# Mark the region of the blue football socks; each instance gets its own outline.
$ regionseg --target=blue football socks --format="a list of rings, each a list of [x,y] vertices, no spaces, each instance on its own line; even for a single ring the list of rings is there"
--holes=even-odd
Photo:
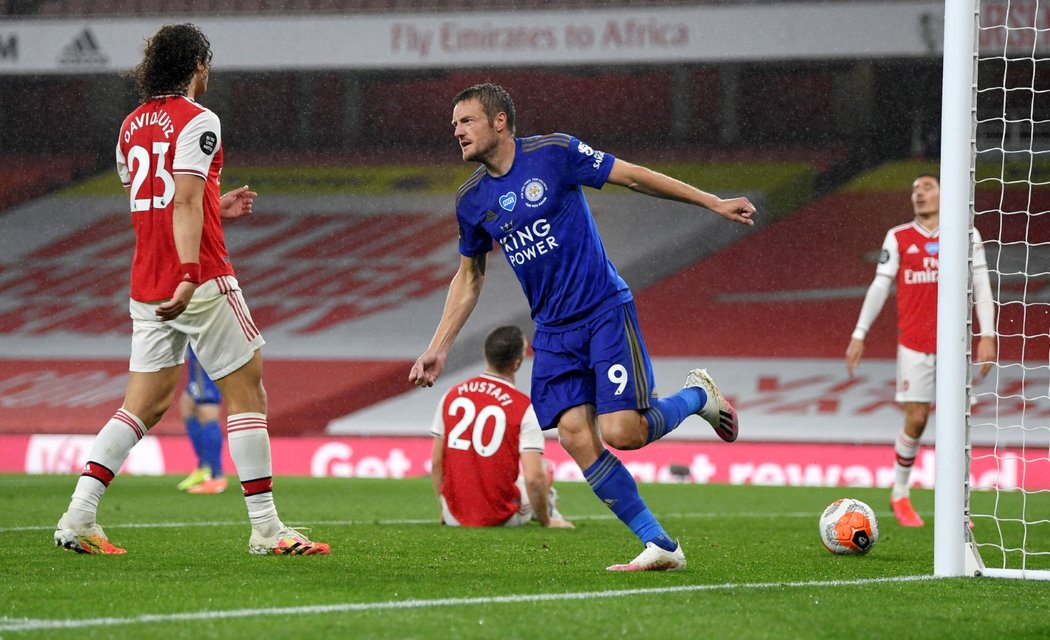
[[[184,419],[186,431],[192,447],[197,458],[197,467],[201,468],[207,465],[202,438],[202,427],[198,418],[194,415]]]
[[[619,459],[606,450],[601,455],[584,473],[585,478],[598,498],[645,543],[652,542],[666,550],[673,552],[677,545],[660,525],[640,496],[635,480]]]
[[[221,428],[217,420],[212,420],[200,426],[200,438],[202,449],[202,457],[206,465],[210,468],[212,478],[223,478],[222,460],[223,436]]]
[[[685,387],[675,394],[659,400],[649,409],[642,413],[648,424],[648,442],[652,442],[661,438],[678,427],[687,416],[697,413],[707,403],[707,393],[700,387]]]

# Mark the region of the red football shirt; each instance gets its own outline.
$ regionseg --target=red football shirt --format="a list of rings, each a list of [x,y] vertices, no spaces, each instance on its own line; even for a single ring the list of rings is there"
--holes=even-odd
[[[939,237],[939,228],[930,232],[916,222],[912,222],[889,229],[884,241],[876,273],[896,279],[898,318],[898,342],[909,349],[925,353],[936,353]],[[973,263],[975,269],[986,266],[986,260],[980,233],[973,229]]]
[[[443,479],[441,491],[452,514],[462,526],[497,526],[509,519],[520,507],[521,497],[515,482],[519,474],[520,452],[528,450],[544,451],[544,438],[529,397],[516,389],[509,381],[491,374],[482,374],[454,386],[441,398],[431,429],[432,434],[443,439],[442,471]]]
[[[203,204],[204,218],[200,250],[201,282],[223,275],[234,275],[225,246],[219,212],[220,180],[223,156],[219,118],[213,113],[186,96],[157,96],[142,104],[125,119],[121,127],[116,152],[117,171],[130,196],[129,202],[136,242],[131,274],[131,298],[143,302],[152,302],[169,299],[181,280],[180,261],[174,242],[172,217],[174,192],[174,174],[193,174],[205,180]]]

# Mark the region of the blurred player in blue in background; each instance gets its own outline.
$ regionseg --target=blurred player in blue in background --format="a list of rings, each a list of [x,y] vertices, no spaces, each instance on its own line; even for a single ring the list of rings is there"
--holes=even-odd
[[[217,385],[212,381],[198,360],[191,347],[187,347],[186,360],[188,380],[180,400],[179,408],[189,438],[198,461],[197,468],[178,484],[178,489],[194,494],[216,494],[224,492],[228,486],[222,469],[223,435],[219,422],[222,397]]]
[[[755,208],[746,198],[723,199],[672,178],[603,153],[564,133],[515,139],[515,108],[508,91],[494,84],[482,84],[463,90],[453,100],[453,127],[464,160],[480,165],[459,190],[457,204],[461,256],[435,336],[410,371],[410,383],[432,387],[443,369],[449,350],[478,302],[485,274],[487,254],[497,242],[518,278],[529,303],[536,326],[531,394],[539,423],[544,430],[557,427],[561,444],[577,463],[595,494],[644,543],[643,551],[631,562],[607,567],[615,572],[684,569],[686,562],[681,546],[664,530],[640,496],[635,480],[619,459],[604,447],[635,450],[666,435],[691,414],[701,415],[724,441],[736,440],[738,429],[736,413],[703,369],[690,371],[684,389],[665,399],[657,399],[651,364],[640,330],[630,290],[608,258],[581,187],[601,188],[607,181],[644,194],[707,208],[730,220],[751,226]],[[648,222],[639,227],[639,233],[674,233]],[[595,100],[590,109],[611,108]]]

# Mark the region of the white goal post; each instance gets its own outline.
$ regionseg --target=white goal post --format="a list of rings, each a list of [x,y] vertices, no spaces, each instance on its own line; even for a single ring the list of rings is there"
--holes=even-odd
[[[941,151],[941,227],[940,231],[936,409],[936,467],[934,575],[944,577],[965,575],[1050,580],[1050,489],[1027,485],[1030,477],[1045,477],[1050,466],[1050,423],[1050,390],[1043,381],[1050,378],[1050,355],[1041,322],[1050,312],[1050,301],[1028,292],[1038,292],[1050,274],[1050,210],[1031,194],[1050,188],[1050,180],[1039,167],[1050,166],[1050,48],[1050,0],[949,0],[945,2]],[[971,236],[976,216],[994,217],[1002,230],[1005,218],[1025,224],[1021,241],[1002,233],[998,238],[984,237],[997,305],[996,335],[1022,345],[1019,357],[1000,351],[989,378],[994,391],[976,392],[972,378],[972,317]],[[997,464],[1015,464],[1024,469],[1016,486],[995,486],[994,495],[971,495],[970,479],[971,437],[975,423],[991,442]],[[998,203],[980,211],[975,194],[979,188],[999,189]],[[992,410],[977,421],[971,413],[972,399],[991,403]],[[1005,196],[1027,188],[1027,206],[1020,210]],[[1021,406],[1020,416],[1001,417],[1000,403]],[[1003,325],[1004,298],[1009,300],[1011,318],[1022,318],[1009,327]],[[999,381],[1012,376],[1021,380],[1019,389],[1004,390]],[[971,505],[971,498],[979,498],[982,506]]]

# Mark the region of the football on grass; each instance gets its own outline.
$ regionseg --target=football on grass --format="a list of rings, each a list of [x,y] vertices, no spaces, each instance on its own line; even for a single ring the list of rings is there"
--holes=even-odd
[[[831,553],[840,555],[865,554],[876,544],[878,536],[878,524],[874,511],[865,503],[856,499],[844,498],[834,502],[825,509],[820,518],[819,524],[821,539],[824,545]]]

